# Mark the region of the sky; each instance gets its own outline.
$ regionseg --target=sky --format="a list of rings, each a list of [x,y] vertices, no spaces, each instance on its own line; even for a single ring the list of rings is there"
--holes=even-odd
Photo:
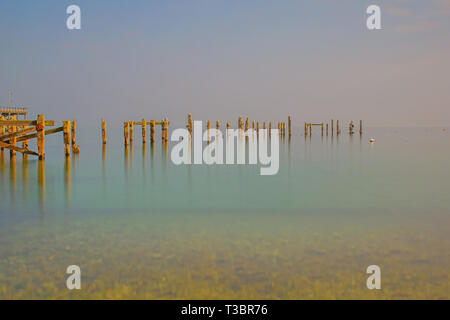
[[[368,1],[340,0],[180,0],[50,1],[0,0],[0,105],[7,105],[9,89],[13,92],[13,104],[28,106],[32,117],[41,112],[53,120],[72,119],[96,125],[103,116],[109,123],[119,124],[126,120],[157,119],[167,117],[176,124],[183,124],[189,111],[195,120],[228,121],[235,124],[239,116],[264,121],[282,121],[291,115],[295,125],[300,126],[305,122],[325,122],[332,118],[344,121],[363,119],[367,126],[449,126],[450,119],[450,0],[374,0]],[[382,30],[368,30],[366,26],[366,9],[371,3],[381,6]],[[71,3],[81,7],[81,30],[68,30],[66,26],[66,9]]]

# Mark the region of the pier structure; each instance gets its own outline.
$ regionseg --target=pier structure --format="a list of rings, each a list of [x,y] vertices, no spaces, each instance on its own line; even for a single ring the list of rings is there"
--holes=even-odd
[[[25,160],[29,154],[36,156],[42,161],[45,157],[45,136],[63,131],[63,142],[65,146],[65,155],[69,156],[71,152],[71,146],[74,153],[78,153],[80,148],[76,144],[75,132],[76,124],[72,127],[72,121],[64,120],[62,126],[50,129],[46,128],[55,126],[55,120],[46,120],[44,114],[39,114],[36,120],[17,119],[21,115],[26,117],[26,113],[22,113],[18,112],[14,114],[8,111],[6,116],[2,114],[0,118],[0,152],[4,152],[4,149],[10,149],[10,159],[15,160],[16,154],[18,152],[23,154]],[[36,138],[38,151],[33,151],[29,149],[29,140]],[[22,141],[22,146],[17,145]]]

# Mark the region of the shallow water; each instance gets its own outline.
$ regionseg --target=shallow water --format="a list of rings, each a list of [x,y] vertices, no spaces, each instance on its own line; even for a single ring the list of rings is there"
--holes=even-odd
[[[18,154],[16,164],[11,163],[7,151],[0,162],[0,299],[33,298],[97,298],[242,299],[364,298],[373,299],[403,298],[450,299],[450,164],[450,133],[439,128],[368,128],[363,135],[320,136],[304,137],[298,127],[291,139],[285,138],[280,141],[280,170],[276,176],[260,176],[258,165],[212,166],[185,165],[175,166],[170,159],[171,144],[165,149],[158,138],[154,147],[148,142],[144,149],[137,129],[133,147],[126,151],[122,145],[121,128],[115,128],[106,149],[101,148],[99,132],[80,127],[81,154],[65,160],[59,136],[49,138],[45,163],[31,159],[24,163]],[[82,290],[66,289],[66,267],[73,264],[80,266],[82,274]],[[382,290],[368,290],[366,268],[373,264],[379,265],[382,273]],[[370,136],[377,138],[374,144],[369,143]]]

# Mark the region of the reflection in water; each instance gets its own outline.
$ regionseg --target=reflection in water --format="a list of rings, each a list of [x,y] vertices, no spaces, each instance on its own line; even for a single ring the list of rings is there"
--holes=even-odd
[[[0,246],[0,259],[7,259],[8,263],[0,263],[0,273],[4,280],[0,286],[0,298],[73,298],[58,282],[48,276],[48,269],[63,270],[76,254],[90,267],[94,281],[84,294],[87,298],[182,298],[186,296],[197,298],[226,298],[377,298],[396,298],[415,297],[448,298],[448,271],[450,257],[447,252],[450,238],[445,227],[448,223],[448,173],[430,168],[423,170],[424,160],[446,166],[441,152],[429,146],[438,139],[422,137],[398,151],[391,140],[377,135],[377,148],[370,149],[367,141],[353,137],[353,150],[347,134],[342,135],[338,145],[332,134],[323,140],[316,134],[311,138],[286,140],[286,144],[280,143],[280,155],[280,172],[274,177],[262,177],[249,166],[174,166],[168,158],[169,146],[165,143],[161,148],[151,144],[151,155],[147,155],[146,147],[136,154],[138,165],[131,172],[137,179],[124,182],[123,170],[131,168],[129,148],[122,159],[122,147],[98,150],[80,158],[78,171],[74,171],[74,160],[67,158],[62,171],[62,159],[47,157],[47,169],[43,160],[22,163],[22,176],[17,179],[17,205],[23,188],[28,186],[28,169],[31,165],[30,181],[35,182],[34,163],[38,164],[38,189],[30,187],[30,192],[38,192],[42,216],[45,212],[45,223],[27,219],[26,214],[0,216],[15,227],[1,229],[0,242],[9,246]],[[365,289],[364,269],[374,260],[392,270],[386,283],[391,290],[376,293]],[[13,186],[14,164],[6,166],[0,154],[0,177],[6,177],[7,187],[0,197],[7,213],[10,207],[2,197]],[[256,144],[271,147],[270,138],[262,133],[255,139],[247,138],[249,151]],[[150,170],[145,164],[153,167],[147,175],[154,185],[150,192],[141,190],[144,182],[139,176]],[[30,194],[31,199],[17,206],[39,211],[34,194]],[[111,180],[103,199],[97,194],[108,173]],[[80,213],[68,219],[60,213],[70,201],[70,211]],[[447,211],[442,214],[422,207],[432,207],[441,203]],[[394,177],[390,173],[401,165],[406,167]],[[440,148],[449,146],[447,140],[439,140]],[[27,273],[17,273],[33,262]],[[156,151],[163,160],[154,161]],[[233,137],[235,146],[242,136]],[[30,284],[22,290],[24,281]],[[174,214],[165,214],[170,209]]]
[[[17,172],[16,165],[15,156],[12,156],[10,162],[10,184],[11,200],[14,205],[16,202],[16,198],[17,178]]]
[[[46,207],[46,195],[45,186],[46,182],[45,177],[45,160],[43,159],[38,161],[38,200],[40,211],[41,217],[43,218],[45,217]]]
[[[65,190],[66,208],[70,207],[71,193],[71,161],[70,156],[66,156],[65,158],[64,171],[64,186]]]
[[[28,157],[24,157],[22,163],[22,174],[23,192],[23,196],[25,201],[28,201],[29,197],[29,162]]]

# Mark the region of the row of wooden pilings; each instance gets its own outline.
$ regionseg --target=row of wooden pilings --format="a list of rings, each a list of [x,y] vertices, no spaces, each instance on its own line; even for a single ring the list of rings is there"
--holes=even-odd
[[[134,137],[134,126],[141,126],[142,138],[143,143],[147,143],[147,126],[150,126],[150,141],[155,143],[156,129],[157,125],[161,126],[162,139],[163,143],[168,141],[168,130],[170,123],[166,118],[160,121],[153,120],[147,121],[145,118],[140,121],[124,121],[124,143],[126,146],[133,143]],[[279,136],[283,137],[286,136],[286,129],[289,137],[292,137],[292,120],[291,116],[288,116],[288,122],[278,122],[277,125]],[[305,123],[305,136],[312,134],[312,126],[320,126],[322,135],[324,135],[324,130],[327,136],[329,132],[329,123]],[[242,130],[248,130],[250,127],[250,119],[247,117],[244,123],[242,115],[238,119],[238,128]],[[101,127],[103,144],[107,144],[106,123],[102,118]],[[193,121],[192,116],[189,112],[187,119],[187,129],[192,136],[193,130]],[[340,134],[339,120],[336,120],[336,131],[334,125],[334,120],[331,120],[331,134]],[[250,128],[255,129],[258,135],[260,128],[260,122],[253,120]],[[269,136],[271,134],[272,122],[264,122],[262,124],[262,129],[268,129]],[[352,120],[349,125],[349,133],[354,134],[354,123]],[[359,133],[362,134],[362,119],[359,122]],[[211,130],[211,121],[207,120],[207,129]],[[220,130],[220,121],[216,120],[216,129]],[[230,130],[230,122],[226,121],[226,128]]]
[[[313,126],[317,126],[321,127],[321,135],[323,136],[325,130],[325,134],[328,135],[329,131],[329,123],[305,123],[304,131],[306,136],[307,136],[309,132],[310,137],[312,134],[312,128]],[[331,120],[331,133],[333,136],[335,132],[337,135],[341,133],[339,120],[336,120],[336,129],[335,131],[334,124],[334,120]],[[354,121],[350,121],[349,126],[349,134],[354,134],[355,132],[354,133],[355,128]],[[359,133],[362,134],[363,128],[362,120],[360,120],[359,123]]]
[[[248,130],[250,127],[250,121],[248,117],[246,119],[245,124],[241,115],[238,119],[238,128],[242,130]],[[286,136],[286,122],[278,122],[278,128],[280,136]],[[188,114],[187,127],[192,136],[193,128],[193,122],[191,114]],[[253,120],[252,123],[252,128],[258,135],[260,128],[260,122]],[[292,134],[292,123],[290,115],[288,118],[288,135],[291,136]],[[271,134],[272,122],[268,122],[268,131],[269,135]],[[209,119],[207,122],[207,130],[211,129],[211,122]],[[219,130],[220,128],[220,121],[216,120],[216,129]],[[230,129],[230,123],[228,120],[226,124],[226,129]],[[262,129],[267,129],[266,122],[263,122]]]
[[[124,143],[126,147],[130,144],[133,144],[134,136],[134,126],[141,126],[142,138],[142,142],[145,144],[147,141],[147,126],[150,125],[150,139],[151,143],[155,143],[156,129],[157,125],[161,126],[162,138],[163,142],[167,142],[169,138],[168,137],[168,131],[170,123],[166,118],[160,121],[152,120],[148,121],[144,118],[139,122],[132,121],[134,120],[124,122]],[[102,130],[103,144],[106,144],[106,124],[102,118]]]

